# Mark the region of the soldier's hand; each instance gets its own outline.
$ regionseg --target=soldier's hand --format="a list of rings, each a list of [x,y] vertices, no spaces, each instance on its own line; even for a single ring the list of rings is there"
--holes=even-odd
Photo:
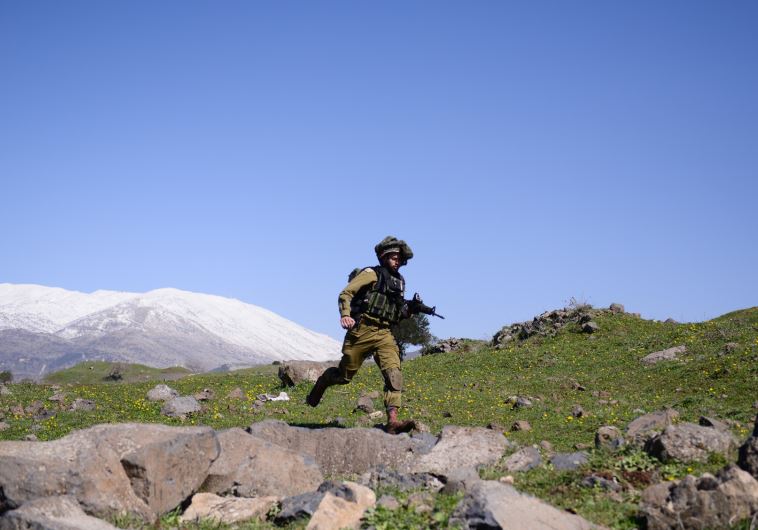
[[[355,320],[351,317],[349,316],[341,317],[340,324],[342,328],[348,330],[355,326]]]

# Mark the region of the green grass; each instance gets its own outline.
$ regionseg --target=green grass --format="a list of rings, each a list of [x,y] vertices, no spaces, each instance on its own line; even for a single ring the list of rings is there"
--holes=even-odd
[[[743,440],[751,429],[756,411],[752,407],[758,397],[758,308],[737,311],[707,322],[676,325],[645,320],[627,314],[600,313],[595,318],[601,329],[591,336],[580,332],[578,325],[569,325],[552,338],[533,337],[504,349],[472,348],[467,352],[423,356],[403,363],[405,407],[400,416],[410,416],[427,424],[436,433],[446,424],[484,426],[490,423],[503,425],[507,437],[523,445],[550,441],[557,451],[573,451],[576,444],[593,444],[594,432],[602,425],[617,425],[621,429],[642,413],[673,407],[681,413],[680,421],[697,421],[702,414],[739,422],[733,433]],[[70,431],[105,422],[159,422],[173,425],[207,425],[218,428],[241,426],[272,417],[295,425],[325,424],[341,416],[349,427],[359,423],[363,414],[351,412],[361,392],[381,390],[382,380],[376,365],[367,362],[350,385],[330,388],[320,407],[313,409],[302,403],[309,389],[309,384],[286,390],[293,400],[288,402],[268,402],[260,412],[251,409],[250,402],[225,397],[237,386],[252,400],[257,394],[281,391],[275,365],[226,373],[195,374],[168,383],[185,396],[209,387],[217,393],[205,410],[183,422],[159,415],[161,404],[146,401],[146,392],[161,378],[154,372],[151,380],[130,383],[102,383],[102,377],[86,379],[77,373],[89,371],[88,364],[68,370],[66,377],[58,380],[67,396],[62,406],[64,410],[76,397],[91,399],[98,405],[94,412],[58,412],[55,417],[38,422],[24,414],[11,414],[11,407],[40,400],[57,411],[57,405],[46,400],[55,392],[49,385],[10,384],[12,394],[0,396],[0,410],[11,427],[0,433],[0,439],[20,439],[33,432],[43,441],[58,438]],[[666,465],[632,452],[617,455],[594,452],[589,468],[573,472],[558,472],[546,466],[515,476],[517,487],[611,528],[635,528],[636,507],[641,489],[646,485],[625,466],[651,465],[650,473],[662,481],[708,470],[714,471],[724,463],[717,461],[698,465]],[[629,487],[621,495],[581,487],[578,483],[591,469],[612,476]],[[640,359],[649,353],[676,345],[687,345],[688,353],[678,361],[642,366]],[[388,528],[403,527],[399,522],[413,516],[378,512],[373,513]],[[513,410],[508,396],[529,396],[534,404],[531,408]],[[532,431],[509,432],[516,419],[530,421]],[[483,472],[488,478],[497,478],[505,474],[497,465]],[[580,419],[571,415],[573,405],[581,405],[585,413]],[[739,346],[726,354],[723,346],[731,341]],[[392,527],[394,516],[400,525]],[[575,389],[578,382],[585,390]],[[381,408],[381,399],[374,401]]]
[[[94,384],[106,382],[128,382],[174,380],[189,375],[191,371],[182,367],[173,367],[160,369],[138,364],[113,363],[102,361],[86,361],[72,367],[49,374],[43,382],[51,384],[75,384],[79,385]],[[122,379],[118,381],[109,380],[109,376],[115,368],[118,368]]]

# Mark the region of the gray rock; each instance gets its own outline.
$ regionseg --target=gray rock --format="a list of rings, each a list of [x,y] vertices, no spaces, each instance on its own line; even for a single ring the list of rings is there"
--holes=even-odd
[[[698,424],[702,426],[714,428],[727,433],[731,433],[731,430],[728,424],[724,422],[711,417],[701,416],[699,419]]]
[[[118,424],[114,425],[100,425],[72,433],[60,439],[49,442],[0,442],[0,485],[4,498],[2,502],[5,509],[15,508],[33,499],[64,494],[73,495],[87,513],[101,517],[108,517],[121,512],[152,522],[158,515],[173,509],[199,487],[219,453],[219,447],[215,432],[208,427],[171,427],[155,424]]]
[[[408,470],[414,459],[415,452],[424,442],[405,435],[390,435],[379,429],[357,428],[337,428],[331,427],[316,429],[290,426],[283,422],[275,420],[268,420],[252,424],[247,430],[250,434],[295,452],[309,456],[315,460],[324,475],[362,474],[382,463],[394,469]]]
[[[451,495],[460,492],[465,492],[475,483],[479,482],[481,480],[477,471],[471,467],[464,467],[454,469],[448,472],[445,478],[445,484],[441,491],[443,493]]]
[[[147,399],[150,401],[167,401],[174,398],[179,396],[179,392],[171,388],[164,384],[157,385],[147,393]]]
[[[513,403],[513,408],[516,409],[525,408],[529,408],[533,406],[533,405],[532,401],[528,398],[523,396],[518,396],[516,399],[514,405]]]
[[[520,493],[511,486],[494,481],[481,481],[471,487],[450,518],[450,523],[465,529],[504,529],[517,530],[521,529],[550,530],[584,530],[600,528],[581,517],[556,508],[536,498]]]
[[[505,461],[503,465],[507,471],[512,472],[526,471],[532,469],[541,465],[541,456],[539,450],[531,446],[520,449],[508,457]]]
[[[501,433],[480,427],[464,427],[447,425],[442,428],[439,441],[429,453],[419,456],[411,469],[415,472],[424,472],[445,474],[446,470],[463,467],[475,467],[494,464],[499,460],[506,448],[516,445],[506,439]]]
[[[86,399],[80,398],[76,398],[71,404],[68,409],[70,411],[91,411],[95,409],[96,405],[94,401]]]
[[[513,431],[529,431],[533,430],[531,425],[528,421],[524,420],[519,420],[515,422],[514,422],[510,429]]]
[[[730,354],[736,352],[739,348],[739,344],[735,342],[729,342],[724,345],[723,350],[722,350],[724,354]]]
[[[625,311],[625,309],[623,305],[618,303],[612,303],[609,308],[609,310],[613,313],[617,314],[626,312]]]
[[[354,410],[358,410],[369,414],[374,412],[374,407],[373,400],[367,396],[363,396],[359,398]]]
[[[585,477],[580,483],[581,486],[589,488],[599,488],[608,491],[620,492],[623,488],[618,482],[599,475],[592,474]]]
[[[301,383],[306,382],[314,383],[318,378],[326,369],[337,365],[336,362],[297,361],[287,361],[279,366],[278,372],[278,376],[284,386],[295,386]]]
[[[582,451],[571,453],[557,453],[551,457],[550,462],[556,470],[575,470],[588,462],[588,453]]]
[[[642,364],[652,365],[662,361],[673,360],[678,359],[678,355],[687,353],[686,346],[682,345],[651,353],[641,359]]]
[[[7,430],[10,428],[10,425],[4,421],[0,421],[0,432]]]
[[[199,401],[206,401],[215,399],[216,395],[214,390],[210,388],[205,388],[195,394],[194,393],[194,398]]]
[[[584,409],[579,405],[575,405],[572,409],[572,416],[576,418],[579,418],[584,416]]]
[[[732,465],[722,470],[715,476],[706,474],[699,478],[688,476],[681,480],[660,483],[649,487],[643,491],[640,506],[640,512],[649,530],[665,530],[679,528],[703,529],[708,528],[726,528],[748,518],[758,511],[758,481],[747,473]]]
[[[738,459],[738,465],[753,476],[753,477],[758,478],[758,416],[756,416],[752,436],[747,439],[743,445],[739,448]]]
[[[740,467],[754,477],[758,479],[758,436],[750,436],[739,449],[737,462]]]
[[[595,448],[613,451],[620,449],[625,443],[622,433],[616,426],[602,426],[595,432]]]
[[[300,519],[311,518],[318,508],[319,505],[326,494],[322,492],[315,491],[294,496],[283,499],[281,503],[281,509],[274,519],[275,524],[282,525],[288,524]]]
[[[386,494],[381,496],[377,502],[377,505],[389,510],[396,510],[400,508],[400,503],[396,497]]]
[[[585,333],[591,334],[596,332],[599,330],[599,326],[596,322],[592,321],[588,321],[582,325],[582,331]]]
[[[279,499],[273,496],[269,496],[253,498],[223,497],[210,493],[198,493],[193,496],[190,505],[180,518],[180,522],[197,523],[204,520],[208,520],[218,524],[224,524],[231,525],[235,523],[252,520],[260,521],[265,520],[267,513],[278,504]]]
[[[710,452],[727,456],[736,448],[737,443],[732,435],[716,429],[688,423],[682,423],[666,427],[663,432],[650,439],[645,446],[645,451],[664,462],[675,461],[685,462],[702,461],[707,461]]]
[[[360,528],[360,522],[366,510],[376,505],[376,498],[374,492],[364,486],[351,482],[343,482],[338,488],[337,493],[327,491],[310,520],[307,528],[311,530],[356,529]]]
[[[0,530],[21,530],[25,529],[42,530],[116,530],[116,527],[105,521],[85,514],[74,496],[57,496],[55,497],[43,497],[28,501],[18,508],[5,513],[0,519]]]
[[[237,387],[236,387],[227,394],[227,399],[247,400],[247,397],[245,393],[241,388]]]
[[[430,347],[425,349],[422,354],[425,355],[441,353],[446,353],[458,350],[463,346],[463,342],[459,339],[455,338],[450,338],[441,340],[436,343]]]
[[[239,428],[232,428],[217,433],[220,446],[220,454],[210,467],[206,478],[200,489],[204,491],[222,495],[230,494],[243,497],[278,496],[283,497],[292,496],[315,490],[323,480],[323,476],[314,459],[251,435]]]
[[[161,409],[161,414],[171,417],[184,417],[190,414],[202,411],[201,406],[195,398],[191,396],[182,396],[180,397],[176,397],[166,402]]]
[[[667,409],[665,410],[643,415],[630,422],[627,428],[626,435],[627,440],[634,445],[638,446],[642,446],[653,436],[675,421],[679,417],[679,413],[673,409]]]
[[[429,473],[410,473],[394,470],[384,465],[379,465],[374,469],[364,474],[362,477],[361,483],[375,490],[382,488],[389,488],[396,489],[400,491],[407,491],[420,488],[438,490],[444,485],[437,477]]]

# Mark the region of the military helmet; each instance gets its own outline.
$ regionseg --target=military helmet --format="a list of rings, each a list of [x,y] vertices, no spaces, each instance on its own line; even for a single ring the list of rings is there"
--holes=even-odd
[[[409,259],[413,258],[413,253],[409,245],[404,240],[399,240],[393,236],[387,236],[374,247],[377,258],[381,261],[382,257],[388,253],[392,252],[396,252],[400,255],[401,264],[405,265]]]

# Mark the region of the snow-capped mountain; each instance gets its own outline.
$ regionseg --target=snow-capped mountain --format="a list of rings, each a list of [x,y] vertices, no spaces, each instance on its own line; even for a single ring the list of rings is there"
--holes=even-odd
[[[10,370],[18,377],[37,377],[87,359],[99,359],[138,363],[159,367],[180,365],[200,372],[224,366],[244,366],[288,359],[329,360],[339,358],[339,343],[328,336],[311,331],[265,309],[233,299],[167,288],[141,293],[98,291],[89,294],[35,285],[0,284],[0,369]]]

